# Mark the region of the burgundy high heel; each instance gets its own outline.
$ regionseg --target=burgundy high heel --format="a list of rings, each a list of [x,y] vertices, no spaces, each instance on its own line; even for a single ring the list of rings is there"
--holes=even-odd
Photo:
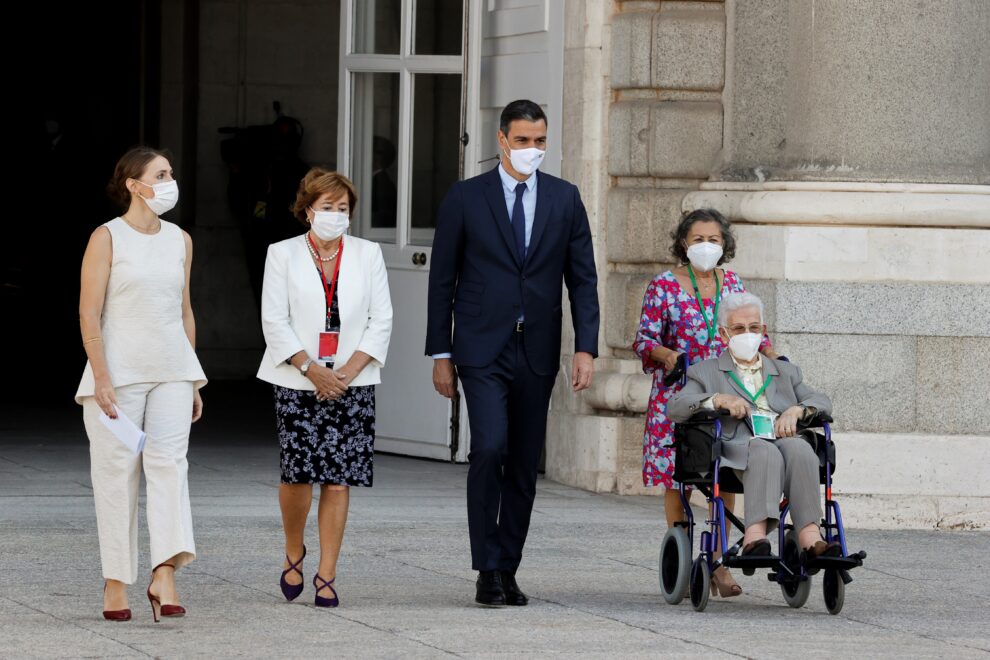
[[[175,569],[174,565],[167,563],[162,563],[152,569],[152,580],[149,584],[147,595],[152,607],[154,622],[159,623],[159,616],[164,617],[179,617],[184,616],[186,612],[185,608],[179,605],[161,604],[159,597],[151,593],[151,589],[154,579],[155,572],[161,567],[166,566]]]
[[[105,619],[111,621],[129,621],[133,617],[130,608],[120,610],[103,610],[102,614]],[[104,585],[104,594],[106,591],[106,582]]]

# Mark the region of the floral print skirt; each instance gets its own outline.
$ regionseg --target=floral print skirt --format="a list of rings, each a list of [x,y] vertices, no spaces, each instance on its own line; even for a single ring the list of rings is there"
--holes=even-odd
[[[274,386],[277,431],[281,447],[281,482],[287,484],[329,484],[353,486],[372,486],[373,474],[373,450],[375,431],[375,386],[350,387],[340,399],[317,402],[314,392]]]

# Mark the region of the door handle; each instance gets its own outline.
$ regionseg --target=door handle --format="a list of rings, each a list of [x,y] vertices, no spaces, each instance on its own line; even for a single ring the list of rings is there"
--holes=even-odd
[[[412,255],[412,264],[419,266],[424,266],[427,262],[427,258],[426,253],[422,252],[417,252]]]

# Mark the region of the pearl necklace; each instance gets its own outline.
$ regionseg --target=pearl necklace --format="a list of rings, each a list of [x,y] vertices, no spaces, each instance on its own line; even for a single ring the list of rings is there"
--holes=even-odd
[[[321,256],[314,250],[312,245],[308,239],[306,243],[312,257],[317,260],[324,263],[330,262],[334,260],[338,255],[340,250],[340,243],[338,243],[337,249],[330,256],[325,258]]]

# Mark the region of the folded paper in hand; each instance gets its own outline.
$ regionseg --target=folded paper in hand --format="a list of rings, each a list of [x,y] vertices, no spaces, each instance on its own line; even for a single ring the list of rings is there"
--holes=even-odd
[[[113,419],[101,412],[100,417],[100,421],[126,446],[136,454],[140,454],[143,450],[146,439],[146,434],[115,405],[114,407],[117,413],[117,418]]]

